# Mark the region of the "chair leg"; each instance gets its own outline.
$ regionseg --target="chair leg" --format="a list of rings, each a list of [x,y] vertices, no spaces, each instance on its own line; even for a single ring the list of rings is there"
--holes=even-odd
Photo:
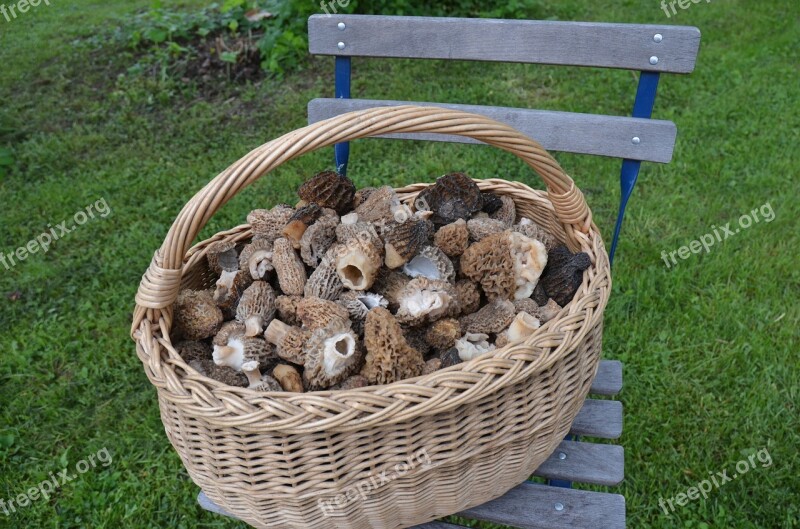
[[[335,98],[351,98],[351,57],[341,57],[337,56],[335,60]],[[334,148],[336,169],[341,175],[346,175],[347,167],[349,159],[349,143],[335,144]]]

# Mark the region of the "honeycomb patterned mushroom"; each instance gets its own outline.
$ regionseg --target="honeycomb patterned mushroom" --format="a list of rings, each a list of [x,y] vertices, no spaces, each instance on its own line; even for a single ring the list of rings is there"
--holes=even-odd
[[[471,241],[479,241],[487,237],[487,236],[505,231],[508,227],[500,220],[488,218],[477,218],[467,221],[467,226]]]
[[[456,319],[450,318],[437,321],[427,328],[425,336],[426,342],[438,353],[445,352],[454,346],[456,341],[462,334],[460,323]]]
[[[302,377],[298,370],[292,366],[285,364],[280,364],[274,368],[272,375],[273,378],[278,381],[282,389],[287,392],[301,393],[304,391]]]
[[[463,361],[468,361],[495,349],[495,345],[488,343],[488,334],[478,333],[466,333],[463,337],[456,341],[455,349],[457,349],[459,358]]]
[[[356,191],[355,186],[349,178],[333,171],[326,171],[318,173],[299,187],[297,194],[304,202],[317,205],[322,208],[329,208],[335,210],[337,214],[341,215],[345,214],[352,209]]]
[[[314,330],[304,346],[304,352],[306,359],[303,374],[304,386],[310,391],[327,389],[343,381],[355,372],[363,357],[358,348],[357,338],[349,328],[334,320],[328,327]]]
[[[515,317],[516,311],[513,303],[508,300],[499,298],[494,300],[476,312],[462,317],[460,321],[461,327],[465,333],[478,333],[489,334],[498,333],[506,329]]]
[[[329,300],[336,300],[344,290],[344,286],[340,278],[336,268],[336,254],[339,250],[338,246],[330,248],[308,279],[305,285],[304,290],[305,297],[314,297]]]
[[[267,363],[277,358],[276,357],[274,348],[261,337],[254,338],[236,334],[229,337],[225,345],[214,345],[214,349],[212,355],[215,364],[219,366],[226,366],[238,371],[242,371],[242,366],[247,362]]]
[[[355,208],[355,213],[357,214],[360,221],[371,223],[374,222],[391,222],[395,220],[395,213],[399,211],[405,211],[395,191],[389,186],[383,186],[370,192],[362,203]]]
[[[287,295],[303,295],[305,284],[307,279],[305,267],[288,239],[284,238],[279,238],[274,243],[274,251],[273,262],[280,287],[283,293]]]
[[[201,341],[186,340],[176,344],[174,347],[179,356],[183,359],[186,364],[190,364],[192,361],[199,360],[211,360],[212,350],[211,346]]]
[[[471,245],[462,255],[460,263],[462,272],[469,278],[479,282],[490,300],[497,298],[516,299],[530,297],[547,262],[547,253],[542,243],[515,232],[503,232],[491,235]]]
[[[302,296],[295,296],[279,295],[276,299],[276,317],[284,323],[288,325],[299,325],[300,323],[297,317],[297,306],[303,298]]]
[[[483,202],[482,212],[488,215],[491,215],[495,213],[503,207],[503,201],[501,196],[488,192],[482,192]]]
[[[379,273],[372,290],[384,297],[388,303],[388,307],[392,312],[396,312],[399,307],[401,293],[412,279],[400,272],[382,269]]]
[[[548,252],[554,248],[559,244],[557,240],[552,234],[530,219],[525,217],[521,218],[519,223],[513,226],[513,231],[520,233],[532,239],[538,240],[544,245]]]
[[[276,346],[276,353],[279,358],[297,365],[304,365],[306,361],[306,356],[304,350],[305,343],[311,338],[311,331],[294,326],[291,326],[275,318],[266,329],[265,336],[266,341]]]
[[[462,359],[460,358],[458,349],[455,346],[441,354],[439,357],[442,363],[441,369],[451,367],[458,364],[462,362]]]
[[[239,270],[239,259],[235,247],[235,243],[231,241],[217,241],[208,246],[206,252],[206,257],[210,268],[218,277],[224,272],[235,272]]]
[[[279,238],[283,237],[283,230],[286,225],[295,212],[294,208],[281,203],[270,210],[261,209],[252,211],[247,217],[247,221],[251,226],[255,238],[272,242]]]
[[[364,187],[356,191],[353,202],[353,209],[355,210],[369,198],[369,196],[377,189],[374,187]]]
[[[339,223],[339,218],[333,210],[329,209],[324,209],[323,214],[315,223],[308,227],[302,236],[300,242],[300,254],[302,259],[306,265],[313,268],[318,266],[320,261],[329,249],[336,241],[336,228]]]
[[[272,264],[273,254],[273,242],[263,239],[253,241],[245,246],[239,256],[239,266],[240,270],[250,273],[250,277],[254,280],[258,280],[265,279],[274,269]]]
[[[387,384],[421,375],[425,366],[425,362],[421,353],[408,344],[398,322],[387,309],[378,307],[369,312],[366,320],[364,341],[367,352],[365,364],[361,371],[362,375],[368,379],[370,383],[380,385]]]
[[[336,256],[336,269],[340,279],[345,288],[362,291],[371,288],[383,263],[383,244],[370,224],[359,222],[352,225],[341,224],[337,229],[337,237],[342,244],[337,247]]]
[[[541,284],[547,296],[563,307],[571,301],[583,281],[583,272],[591,266],[591,258],[585,251],[573,255],[565,245],[559,245],[548,253],[548,265],[541,277]]]
[[[312,297],[303,299],[298,303],[297,312],[297,316],[301,323],[304,329],[313,330],[326,327],[334,323],[346,328],[350,328],[351,324],[348,310],[335,302]]]
[[[514,201],[510,196],[504,195],[500,197],[501,205],[496,211],[490,212],[490,218],[503,222],[506,228],[511,228],[515,222],[516,218],[516,209]]]
[[[301,245],[301,240],[307,229],[319,219],[322,214],[322,209],[315,204],[310,204],[297,209],[288,221],[283,230],[282,235],[291,242],[293,248],[300,249]]]
[[[441,280],[451,282],[455,280],[455,269],[453,263],[442,250],[435,246],[428,246],[423,249],[410,261],[404,265],[403,272],[411,278],[424,277],[433,280]]]
[[[189,366],[197,371],[201,375],[215,380],[227,386],[240,387],[248,387],[248,380],[244,373],[235,370],[226,366],[217,366],[210,357],[203,359],[195,359],[189,362]]]
[[[442,227],[434,234],[434,244],[442,250],[448,257],[458,257],[466,250],[469,245],[469,231],[467,226],[467,222],[463,219],[458,220]]]
[[[268,392],[283,391],[281,384],[271,376],[262,373],[258,362],[254,361],[250,361],[243,364],[242,370],[247,377],[249,383],[248,388],[255,391]]]
[[[422,372],[422,375],[427,375],[437,371],[442,368],[442,363],[441,359],[437,358],[433,358],[426,361],[425,365]]]
[[[432,350],[432,346],[426,339],[427,326],[425,325],[413,326],[401,325],[401,329],[408,345],[415,349],[426,359]]]
[[[467,220],[483,208],[483,196],[477,185],[470,177],[463,173],[452,173],[438,178],[435,184],[426,188],[420,192],[416,200],[417,204],[423,203],[427,204],[426,209],[435,212],[431,219],[436,226],[442,226],[454,222],[459,219]]]
[[[349,377],[339,384],[335,385],[330,388],[332,390],[347,390],[361,388],[366,387],[370,385],[368,380],[363,375],[358,374]]]
[[[465,314],[469,314],[473,313],[479,309],[481,302],[481,296],[478,284],[468,279],[460,279],[456,281],[455,288],[457,302],[456,306],[460,311],[451,311],[451,315]]]
[[[276,310],[275,303],[275,294],[270,284],[264,281],[256,281],[244,291],[237,307],[236,316],[236,321],[244,324],[246,328],[245,336],[252,337],[262,334],[265,326],[274,318]]]
[[[413,326],[429,322],[433,322],[446,316],[451,312],[451,305],[455,299],[455,289],[453,285],[445,281],[428,279],[424,277],[418,277],[408,283],[400,295],[397,317],[398,322]]]
[[[384,297],[379,294],[370,292],[348,291],[339,296],[337,303],[347,310],[354,330],[358,335],[362,335],[364,331],[364,326],[367,314],[371,310],[377,307],[388,307],[388,302]]]
[[[562,307],[557,304],[554,300],[550,299],[548,301],[544,306],[540,306],[533,298],[524,298],[519,300],[515,300],[514,304],[517,315],[521,312],[526,312],[539,320],[542,324],[546,323],[556,316]]]
[[[385,244],[385,264],[389,269],[394,269],[404,265],[424,247],[428,244],[433,232],[433,225],[427,220],[432,212],[417,212],[413,217],[405,219],[401,222],[391,222],[385,225],[383,236]]]
[[[204,290],[199,291],[193,290],[184,290],[179,294],[174,307],[174,329],[175,335],[190,340],[202,340],[210,337],[217,333],[223,322],[223,316],[222,312],[215,303],[210,291]]]

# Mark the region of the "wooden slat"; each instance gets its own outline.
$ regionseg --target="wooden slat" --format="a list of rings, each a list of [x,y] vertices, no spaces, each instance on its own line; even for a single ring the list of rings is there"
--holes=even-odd
[[[618,401],[587,399],[576,417],[569,434],[610,439],[618,439],[622,432],[623,424],[622,404]]]
[[[310,101],[308,107],[309,123],[315,123],[347,112],[383,106],[413,105],[443,107],[483,115],[509,125],[539,142],[547,150],[623,158],[664,163],[668,163],[672,157],[677,131],[675,124],[669,121],[613,116],[487,106],[397,101],[389,100],[334,99],[321,98]],[[385,135],[380,137],[395,139],[407,139],[467,143],[481,143],[473,139],[460,136],[422,133]],[[638,144],[633,143],[634,136],[640,139]]]
[[[625,499],[622,495],[545,486],[531,483],[523,483],[500,498],[460,513],[460,516],[506,525],[522,529],[625,529]]]
[[[560,445],[548,459],[535,471],[534,475],[545,478],[577,482],[613,486],[618,485],[624,478],[624,448],[616,445],[569,441],[562,441]]]
[[[592,394],[609,396],[618,394],[622,388],[622,362],[614,360],[602,360],[599,365],[597,373],[590,390]]]
[[[516,20],[360,15],[312,15],[309,20],[309,49],[312,54],[351,56],[468,60],[603,67],[678,73],[688,73],[694,70],[700,40],[700,30],[686,26]],[[651,57],[659,57],[656,64],[651,63]],[[663,35],[659,43],[655,38],[656,34]],[[339,23],[345,23],[345,29],[339,29]]]

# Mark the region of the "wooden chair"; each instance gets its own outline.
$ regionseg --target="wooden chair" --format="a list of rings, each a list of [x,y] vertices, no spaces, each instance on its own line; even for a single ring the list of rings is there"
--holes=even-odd
[[[695,27],[510,20],[344,15],[313,15],[309,20],[309,47],[312,54],[335,56],[335,98],[312,100],[308,106],[310,124],[346,112],[378,106],[412,104],[447,107],[485,115],[510,125],[540,142],[548,150],[621,158],[621,199],[610,252],[613,261],[627,203],[635,185],[642,160],[667,164],[672,157],[677,131],[673,122],[650,119],[660,73],[688,73],[694,70],[701,32]],[[640,71],[639,82],[631,117],[625,117],[472,105],[354,99],[350,97],[351,57],[369,57],[467,60],[617,68]],[[624,451],[622,446],[579,441],[578,436],[617,440],[622,432],[622,406],[619,401],[588,398],[573,424],[569,436],[533,475],[547,479],[548,485],[526,482],[497,499],[459,514],[463,517],[525,529],[564,528],[625,528],[625,499],[619,494],[571,489],[572,482],[612,486],[619,484],[624,478]],[[622,366],[619,361],[602,361],[591,389],[591,395],[617,396],[622,387]],[[469,138],[428,134],[397,134],[390,138],[475,143]],[[335,146],[336,167],[346,173],[349,154],[348,143]],[[201,493],[198,500],[205,509],[229,516]],[[415,529],[460,529],[449,523],[431,522]]]

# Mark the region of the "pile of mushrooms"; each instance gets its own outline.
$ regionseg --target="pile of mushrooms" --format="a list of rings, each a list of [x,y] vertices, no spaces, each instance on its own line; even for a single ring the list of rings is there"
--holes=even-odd
[[[317,174],[298,189],[300,203],[252,211],[247,218],[254,234],[248,243],[214,242],[204,249],[208,267],[218,280],[211,290],[182,290],[174,306],[174,347],[189,367],[224,384],[256,390],[298,392],[383,385],[429,373],[473,359],[496,348],[526,339],[571,301],[592,261],[586,253],[573,254],[533,220],[518,217],[512,198],[481,192],[475,182],[463,173],[447,174],[421,192],[411,208],[389,187],[357,189],[349,178],[330,171]]]

